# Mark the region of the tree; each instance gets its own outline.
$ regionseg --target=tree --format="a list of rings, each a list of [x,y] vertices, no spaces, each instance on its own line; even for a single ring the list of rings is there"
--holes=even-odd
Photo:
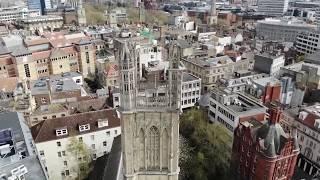
[[[91,162],[92,160],[89,149],[86,145],[78,140],[74,137],[72,137],[68,145],[67,150],[71,156],[67,156],[71,158],[71,162],[76,162],[73,168],[74,171],[78,172],[78,177],[74,179],[79,179],[79,180],[87,178],[89,173],[91,169]]]
[[[181,136],[185,138],[188,146],[183,145],[181,148],[181,152],[186,152],[190,151],[189,159],[188,157],[187,160],[180,160],[180,164],[181,170],[183,174],[181,178],[185,180],[204,180],[217,179],[221,180],[225,179],[228,180],[232,179],[229,175],[229,169],[231,153],[232,139],[225,128],[217,124],[208,124],[207,114],[202,110],[192,109],[182,115],[180,122],[180,132]],[[185,151],[185,148],[190,149]]]

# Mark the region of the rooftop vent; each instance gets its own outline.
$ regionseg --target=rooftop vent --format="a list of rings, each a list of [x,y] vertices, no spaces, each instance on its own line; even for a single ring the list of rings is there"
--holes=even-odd
[[[63,90],[63,87],[61,86],[57,86],[56,89],[56,91],[60,91],[59,92]]]
[[[46,82],[41,82],[43,81],[35,83],[34,87],[45,87],[46,86]]]
[[[64,83],[64,82],[60,80],[57,84],[57,85],[61,85],[61,87]]]

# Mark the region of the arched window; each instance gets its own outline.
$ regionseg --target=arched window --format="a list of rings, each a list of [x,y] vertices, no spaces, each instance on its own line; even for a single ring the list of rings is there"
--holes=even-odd
[[[167,130],[165,129],[162,136],[162,169],[168,169],[168,165],[169,153],[169,136]]]
[[[139,157],[138,155],[139,159],[139,169],[141,170],[145,169],[145,142],[144,131],[141,129],[139,133]]]
[[[148,142],[147,146],[148,152],[148,170],[158,170],[160,167],[159,159],[160,153],[160,134],[158,129],[154,126],[152,126],[149,131],[148,136]]]

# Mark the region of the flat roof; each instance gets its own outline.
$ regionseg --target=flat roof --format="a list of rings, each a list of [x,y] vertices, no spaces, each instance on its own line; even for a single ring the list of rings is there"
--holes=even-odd
[[[9,176],[11,176],[11,170],[20,166],[23,165],[27,168],[28,173],[25,174],[25,178],[27,179],[34,180],[45,180],[46,178],[42,168],[38,159],[36,156],[30,156],[28,157],[23,159],[17,162],[0,168],[0,173],[1,175],[4,174],[8,177]]]
[[[185,82],[199,80],[201,79],[189,73],[183,73],[182,81]]]

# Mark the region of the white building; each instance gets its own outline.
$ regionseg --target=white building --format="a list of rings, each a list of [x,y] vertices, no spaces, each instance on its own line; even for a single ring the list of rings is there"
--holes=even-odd
[[[183,73],[182,77],[181,90],[181,110],[184,110],[182,109],[193,107],[198,100],[200,99],[201,93],[201,79],[189,73]]]
[[[285,111],[282,115],[281,122],[286,125],[287,125],[287,129],[291,129],[293,127],[297,129],[298,141],[299,147],[301,152],[298,158],[298,167],[308,174],[312,176],[319,175],[320,171],[320,139],[319,141],[320,135],[320,105],[316,103],[316,105],[305,107],[300,110],[298,109],[290,109]]]
[[[15,6],[14,7],[2,8],[0,10],[0,22],[13,22],[18,20],[27,18],[28,17],[35,17],[40,16],[40,10],[30,10],[26,8]]]
[[[263,121],[265,116],[266,108],[261,104],[254,99],[248,97],[240,93],[235,93],[225,89],[224,90],[216,88],[211,93],[209,107],[209,114],[210,121],[216,123],[216,122],[221,124],[225,127],[232,133],[239,123],[240,122],[254,118],[259,121]]]
[[[269,16],[282,16],[286,11],[287,13],[288,8],[289,0],[259,0],[258,3],[258,12]]]
[[[320,31],[309,31],[307,32],[303,32],[298,35],[296,41],[295,45],[298,52],[302,54],[311,54],[318,50],[320,50]]]
[[[264,20],[259,20],[256,27],[257,37],[262,37],[267,40],[278,41],[291,42],[295,42],[296,38],[299,33],[311,30],[316,30],[317,26],[313,24],[307,24],[305,21],[299,20],[292,18],[283,18],[279,19],[271,18],[267,18]]]
[[[31,130],[39,158],[42,164],[46,168],[46,173],[50,179],[54,180],[67,178],[74,179],[78,176],[80,170],[78,162],[82,162],[86,160],[95,159],[108,153],[111,149],[114,138],[121,134],[120,121],[117,112],[113,109],[109,109],[107,110],[103,110],[77,114],[70,116],[43,121],[40,123],[32,127]],[[88,151],[87,155],[83,154],[77,154],[73,153],[69,150],[72,140],[74,140],[84,144]],[[91,157],[86,157],[88,154]]]
[[[272,54],[266,53],[262,53],[264,54],[259,54],[255,55],[254,60],[255,60],[254,65],[254,70],[259,72],[268,74],[271,76],[276,76],[279,74],[281,66],[282,67],[284,67],[285,60],[284,55]]]

